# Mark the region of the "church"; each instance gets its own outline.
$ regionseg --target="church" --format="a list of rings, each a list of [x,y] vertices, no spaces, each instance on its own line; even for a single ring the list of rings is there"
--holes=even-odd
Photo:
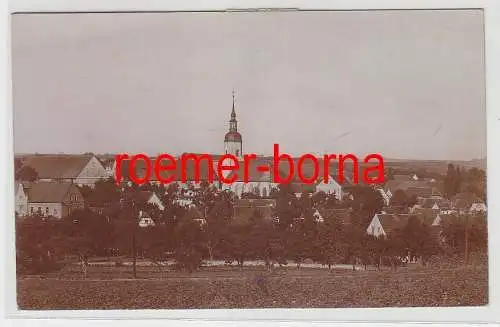
[[[227,172],[226,178],[231,178],[233,174],[237,174],[236,182],[229,184],[221,184],[222,190],[229,190],[241,198],[242,194],[255,195],[259,197],[268,197],[273,189],[278,190],[279,184],[273,182],[273,176],[272,157],[257,156],[255,160],[249,161],[248,174],[248,179],[246,183],[243,178],[245,176],[243,160],[243,140],[242,136],[238,131],[238,124],[235,107],[235,95],[233,90],[232,108],[229,123],[229,131],[225,134],[224,141],[224,153],[236,156],[240,161],[239,170]],[[299,181],[295,174],[292,184],[292,188],[297,196],[306,191],[312,193],[318,191],[322,191],[328,194],[332,194],[340,201],[343,197],[341,185],[330,175],[327,183],[319,182],[312,185],[307,185]],[[285,176],[288,170],[287,163],[279,166],[280,175]],[[312,164],[308,167],[305,163],[305,175],[312,174],[313,169]],[[265,171],[259,170],[258,167],[267,166],[270,168]],[[324,169],[320,164],[320,170]],[[297,161],[294,165],[297,166]]]
[[[248,179],[244,181],[245,173],[243,146],[243,138],[238,129],[238,125],[235,102],[235,95],[233,90],[232,106],[229,123],[229,129],[224,138],[224,152],[218,155],[210,155],[215,163],[224,153],[234,155],[240,161],[238,170],[227,170],[223,172],[225,178],[231,179],[236,174],[235,182],[228,184],[220,183],[216,178],[216,166],[210,166],[206,160],[202,160],[198,168],[193,161],[189,161],[183,172],[181,170],[181,165],[177,165],[177,170],[175,174],[177,183],[182,189],[197,188],[201,185],[195,182],[197,168],[201,180],[208,180],[211,168],[214,178],[213,183],[217,188],[230,191],[239,197],[269,197],[272,191],[279,189],[279,184],[274,182],[273,157],[259,156],[249,161],[248,174]],[[313,193],[319,191],[334,195],[340,201],[344,195],[343,188],[333,176],[329,176],[327,184],[320,180],[316,183],[311,185],[302,183],[295,173],[291,183],[292,191],[298,196],[304,192]],[[134,164],[135,175],[142,178],[147,172],[144,160],[139,160]],[[122,160],[121,169],[123,178],[130,181],[129,174],[129,168],[130,160]],[[309,177],[313,175],[314,168],[312,163],[304,163],[302,166],[305,177]],[[287,162],[281,162],[278,170],[281,177],[288,176],[289,167]],[[150,174],[150,183],[157,184],[161,183],[157,178],[156,174]],[[161,174],[166,180],[172,172],[162,171]],[[182,173],[187,176],[187,182],[181,182]],[[319,170],[323,171],[323,161],[319,160]],[[298,166],[298,158],[294,158],[294,167]],[[151,167],[154,167],[155,158],[151,158]],[[264,171],[258,168],[264,166],[270,167]],[[334,171],[337,169],[333,168],[328,171]],[[190,153],[183,153],[180,157]]]

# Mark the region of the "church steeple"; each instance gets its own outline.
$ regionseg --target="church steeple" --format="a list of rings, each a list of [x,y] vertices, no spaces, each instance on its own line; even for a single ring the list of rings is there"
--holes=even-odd
[[[232,132],[237,132],[237,123],[235,109],[235,92],[233,88],[232,97],[232,109],[230,123],[230,127],[229,131]]]
[[[231,118],[229,122],[230,126],[229,125],[229,130],[226,134],[224,140],[224,144],[225,154],[232,154],[238,157],[242,156],[242,138],[241,134],[237,131],[237,124],[235,108],[235,92],[233,88],[232,97],[232,105]]]

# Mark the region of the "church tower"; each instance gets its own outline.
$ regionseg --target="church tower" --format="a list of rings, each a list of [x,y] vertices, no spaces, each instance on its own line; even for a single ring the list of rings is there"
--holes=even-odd
[[[239,158],[243,156],[242,151],[242,138],[241,134],[237,130],[237,123],[235,109],[235,94],[233,89],[232,99],[233,97],[232,103],[232,107],[231,118],[229,122],[229,131],[225,134],[224,145],[225,154],[231,154]]]

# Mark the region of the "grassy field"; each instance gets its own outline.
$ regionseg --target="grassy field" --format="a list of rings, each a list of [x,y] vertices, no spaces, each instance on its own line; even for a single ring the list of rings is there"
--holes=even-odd
[[[139,280],[130,279],[130,268],[95,268],[90,270],[86,280],[82,280],[78,274],[67,273],[61,280],[54,276],[20,278],[17,283],[18,291],[18,304],[20,309],[175,309],[198,308],[290,308],[310,307],[323,308],[356,307],[475,306],[488,304],[488,285],[487,266],[479,267],[401,269],[395,272],[389,271],[360,271],[338,270],[331,273],[323,269],[296,269],[292,268],[280,269],[272,273],[261,271],[265,277],[264,285],[257,282],[258,268],[241,270],[233,268],[196,272],[192,274],[156,271],[152,269],[139,271]]]

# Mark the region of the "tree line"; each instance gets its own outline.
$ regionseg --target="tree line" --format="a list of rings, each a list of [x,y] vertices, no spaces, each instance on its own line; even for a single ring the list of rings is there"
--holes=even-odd
[[[445,251],[459,253],[466,251],[483,251],[486,247],[486,227],[479,221],[461,219],[447,223],[439,231],[446,243],[440,243],[434,229],[419,219],[413,217],[404,227],[392,231],[387,238],[375,238],[366,234],[366,229],[372,217],[381,210],[383,203],[379,193],[369,187],[357,186],[352,189],[354,200],[339,202],[323,193],[305,194],[297,198],[288,185],[284,184],[272,194],[277,204],[272,213],[276,220],[266,219],[258,209],[254,209],[249,218],[244,220],[234,216],[235,199],[230,193],[217,191],[205,182],[192,198],[196,212],[201,216],[194,216],[190,209],[180,206],[174,201],[182,191],[174,183],[166,188],[162,185],[126,186],[118,187],[110,180],[98,182],[94,189],[83,187],[81,191],[89,205],[85,210],[77,211],[62,219],[36,216],[16,220],[16,234],[18,265],[19,271],[41,272],[57,268],[60,259],[73,255],[84,257],[100,256],[111,257],[121,256],[133,261],[132,270],[136,277],[136,259],[145,258],[158,263],[174,259],[176,269],[191,271],[198,269],[204,260],[218,259],[237,263],[241,268],[247,260],[263,260],[269,268],[276,264],[280,265],[292,263],[299,267],[308,259],[330,267],[334,264],[356,264],[397,267],[407,256],[420,257],[425,264],[432,256]],[[325,217],[324,222],[318,222],[313,215],[317,207],[350,209],[348,222],[334,217]],[[161,196],[166,209],[160,210],[136,195],[142,190],[150,190]],[[138,228],[139,211],[148,211],[155,220],[155,226]],[[90,210],[98,206],[100,211]]]

